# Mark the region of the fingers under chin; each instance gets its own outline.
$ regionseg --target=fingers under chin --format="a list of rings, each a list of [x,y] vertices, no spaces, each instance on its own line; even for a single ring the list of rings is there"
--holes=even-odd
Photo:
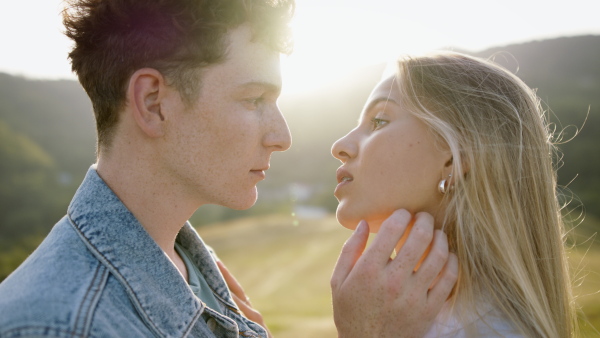
[[[331,287],[335,289],[341,285],[347,278],[350,273],[353,269],[357,261],[362,254],[366,246],[368,240],[369,228],[368,224],[364,221],[361,221],[355,231],[344,245],[334,269],[330,283]]]

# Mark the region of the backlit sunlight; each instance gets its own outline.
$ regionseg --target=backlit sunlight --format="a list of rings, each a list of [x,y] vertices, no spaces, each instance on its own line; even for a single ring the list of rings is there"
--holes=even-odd
[[[386,14],[374,12],[346,9],[342,12],[339,7],[320,6],[317,11],[312,7],[303,7],[299,6],[293,24],[295,43],[293,55],[282,57],[282,68],[285,93],[296,93],[318,88],[323,85],[340,78],[351,70],[374,64],[378,64],[390,61],[402,54],[411,53],[418,53],[439,47],[442,41],[440,32],[436,32],[425,26],[409,20],[401,20],[394,13]]]

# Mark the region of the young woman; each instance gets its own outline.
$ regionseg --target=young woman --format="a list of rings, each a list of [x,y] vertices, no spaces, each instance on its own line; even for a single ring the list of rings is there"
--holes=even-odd
[[[338,185],[335,194],[339,201],[336,217],[343,226],[354,229],[361,220],[366,220],[372,232],[377,232],[381,223],[395,210],[402,208],[414,213],[424,211],[433,215],[436,227],[447,232],[450,249],[457,254],[459,262],[459,278],[454,291],[427,336],[571,337],[575,334],[576,325],[571,288],[563,242],[564,229],[556,193],[556,173],[553,166],[554,147],[544,113],[534,92],[513,74],[490,62],[457,53],[441,53],[434,55],[404,59],[398,62],[398,73],[377,84],[366,104],[357,127],[333,145],[332,154],[344,163],[338,171]]]

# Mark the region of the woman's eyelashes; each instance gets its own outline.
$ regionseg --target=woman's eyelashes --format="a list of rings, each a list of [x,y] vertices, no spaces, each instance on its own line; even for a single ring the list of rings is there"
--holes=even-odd
[[[390,122],[380,117],[373,117],[371,120],[371,124],[372,130],[378,130]]]

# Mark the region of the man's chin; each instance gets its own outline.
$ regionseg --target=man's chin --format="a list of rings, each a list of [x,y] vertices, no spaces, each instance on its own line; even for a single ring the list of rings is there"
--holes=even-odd
[[[224,203],[223,206],[236,210],[246,210],[254,206],[257,200],[257,195],[256,188],[255,188],[253,193],[249,193],[245,198],[241,198]],[[242,196],[237,196],[240,197]]]

